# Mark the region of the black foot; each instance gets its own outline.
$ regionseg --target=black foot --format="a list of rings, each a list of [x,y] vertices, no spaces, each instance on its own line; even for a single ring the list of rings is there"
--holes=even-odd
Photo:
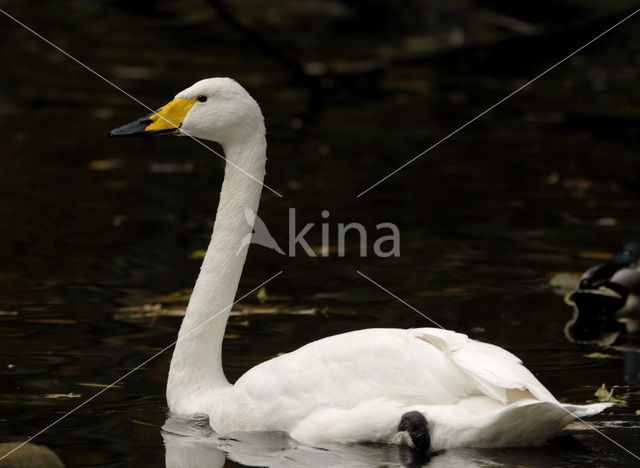
[[[398,427],[398,431],[407,431],[411,438],[415,449],[418,452],[425,455],[429,453],[430,443],[430,438],[427,421],[423,414],[417,411],[411,411],[402,415],[401,420]]]

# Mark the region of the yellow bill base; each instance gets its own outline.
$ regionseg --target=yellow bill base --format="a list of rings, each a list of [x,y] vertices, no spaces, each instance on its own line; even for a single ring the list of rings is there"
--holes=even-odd
[[[171,101],[167,104],[159,109],[148,118],[153,122],[145,128],[145,131],[152,132],[162,131],[167,134],[169,130],[173,130],[177,133],[182,124],[184,119],[197,100],[193,99],[178,98]]]

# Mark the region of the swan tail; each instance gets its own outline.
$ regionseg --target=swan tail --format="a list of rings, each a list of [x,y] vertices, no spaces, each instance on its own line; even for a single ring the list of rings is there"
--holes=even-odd
[[[614,403],[606,402],[608,403],[598,403],[583,405],[561,404],[560,406],[569,413],[576,418],[580,418],[592,416],[600,413],[606,409],[614,405]]]
[[[452,412],[450,408],[443,407],[436,412],[431,408],[424,408],[427,420],[434,422],[434,430],[432,434],[432,450],[462,447],[511,447],[540,445],[557,434],[577,417],[581,418],[594,415],[609,407],[610,403],[602,403],[587,405],[570,405],[529,399],[516,402],[494,413],[473,415],[462,408]]]
[[[492,446],[526,446],[539,445],[554,436],[570,423],[578,417],[593,415],[599,413],[610,405],[608,404],[578,405],[568,405],[550,402],[524,400],[511,405],[501,412],[491,426],[488,436]],[[522,421],[527,421],[526,427],[523,427]]]

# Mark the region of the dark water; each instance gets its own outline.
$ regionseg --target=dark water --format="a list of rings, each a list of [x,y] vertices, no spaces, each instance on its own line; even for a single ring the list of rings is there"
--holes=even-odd
[[[402,234],[400,258],[360,258],[352,241],[347,258],[287,258],[259,246],[252,246],[238,294],[248,291],[281,269],[285,272],[266,287],[275,306],[323,310],[313,315],[265,314],[231,318],[223,351],[228,379],[234,380],[254,364],[318,338],[357,328],[430,326],[429,322],[355,273],[362,271],[442,325],[515,352],[560,400],[583,404],[600,385],[625,385],[623,352],[607,350],[614,358],[594,359],[585,356],[601,349],[567,343],[561,330],[571,311],[548,285],[552,272],[581,272],[595,262],[593,253],[614,252],[625,242],[638,237],[639,180],[637,155],[640,108],[640,18],[633,19],[362,197],[357,194],[615,22],[627,10],[595,2],[584,8],[567,1],[542,20],[526,2],[522,14],[542,29],[523,39],[505,40],[515,32],[482,16],[468,4],[425,3],[295,2],[236,2],[231,9],[248,32],[210,3],[193,1],[180,4],[143,2],[26,2],[2,7],[151,107],[158,107],[196,80],[210,76],[232,76],[245,85],[260,103],[267,120],[269,147],[267,184],[285,196],[263,193],[260,214],[276,239],[286,238],[288,209],[295,206],[300,224],[323,221],[319,213],[328,209],[331,222],[361,222],[374,234],[377,222],[396,222]],[[179,317],[125,319],[116,311],[192,286],[200,263],[189,255],[206,247],[222,176],[222,161],[188,139],[106,140],[107,130],[145,114],[146,110],[2,15],[3,34],[0,115],[3,129],[0,157],[0,303],[1,441],[21,441],[43,428],[139,364],[176,339]],[[235,441],[161,435],[166,416],[164,389],[170,357],[167,352],[33,440],[54,450],[67,466],[163,466],[166,454],[182,453],[195,466],[221,466],[228,452],[227,466],[402,466],[417,462],[397,447],[336,447],[329,455],[298,447],[281,436]],[[578,444],[556,443],[537,449],[449,451],[428,466],[631,466],[636,460],[594,431],[577,431]],[[589,421],[609,437],[634,451],[640,432],[638,386],[627,388],[629,402]],[[319,77],[300,73],[299,63],[317,71],[327,63],[331,70]],[[319,227],[307,236],[311,245],[320,245]]]

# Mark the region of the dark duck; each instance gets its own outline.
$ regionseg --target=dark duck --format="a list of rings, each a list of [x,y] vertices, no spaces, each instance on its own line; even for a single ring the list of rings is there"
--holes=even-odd
[[[583,274],[576,289],[565,297],[565,302],[574,308],[573,318],[565,325],[565,335],[571,342],[615,347],[621,349],[640,350],[640,242],[630,242],[617,254],[612,262],[593,266]]]

